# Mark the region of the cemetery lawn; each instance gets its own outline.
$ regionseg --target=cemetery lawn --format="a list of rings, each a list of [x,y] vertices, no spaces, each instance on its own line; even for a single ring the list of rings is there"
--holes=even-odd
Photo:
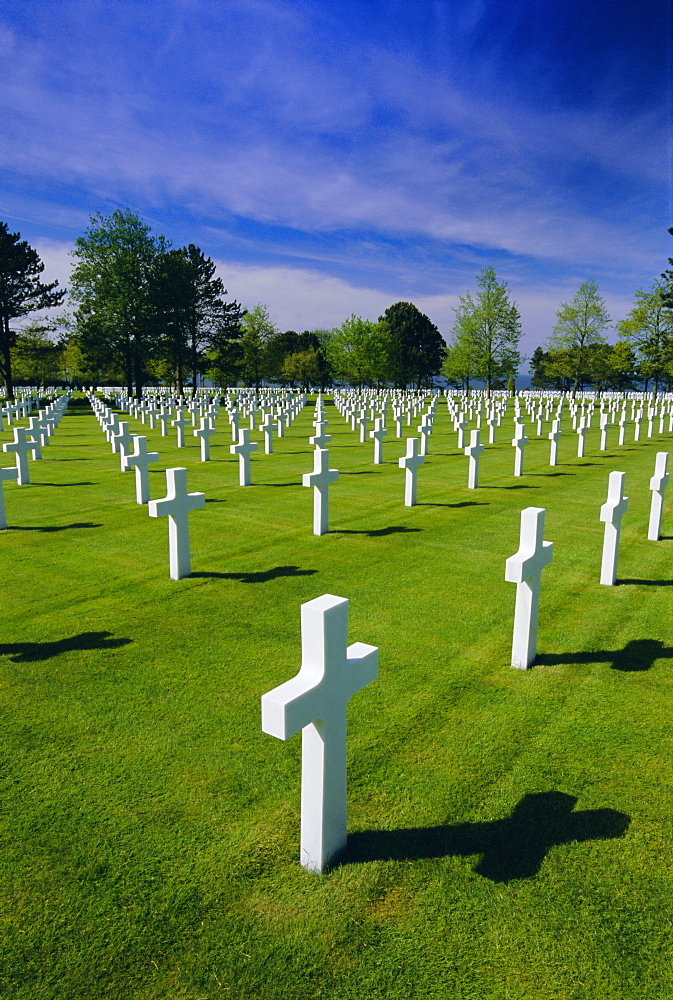
[[[191,435],[184,450],[128,417],[162,459],[150,472],[152,498],[165,496],[165,468],[186,465],[189,489],[206,493],[206,509],[190,514],[193,577],[176,582],[168,577],[167,523],[135,504],[134,473],[123,474],[89,408],[71,407],[31,471],[32,485],[5,484],[0,654],[2,717],[0,996],[5,1000],[246,1000],[458,998],[462,1000],[660,1000],[673,994],[673,483],[665,503],[662,541],[646,541],[655,452],[671,450],[673,434],[658,435],[617,447],[617,427],[600,454],[598,426],[589,431],[583,460],[566,416],[557,469],[548,467],[549,443],[528,420],[523,477],[514,480],[511,420],[481,457],[480,489],[467,490],[467,462],[441,402],[414,508],[403,507],[404,481],[392,420],[381,466],[372,465],[373,443],[360,444],[329,398],[330,465],[342,474],[330,491],[330,533],[312,536],[312,490],[301,488],[301,474],[312,469],[310,403],[270,454],[252,456],[252,487],[240,488],[226,415],[221,412],[207,465]],[[354,696],[349,707],[349,846],[341,864],[321,877],[299,866],[300,736],[283,743],[260,731],[260,696],[297,673],[300,661],[300,605],[327,592],[350,600],[349,639],[380,647],[379,680]],[[531,505],[547,508],[545,538],[555,543],[553,561],[543,574],[537,664],[528,672],[509,668],[515,586],[504,581],[504,560],[518,549],[520,510]],[[611,470],[625,470],[629,509],[623,523],[618,587],[598,585],[603,528],[598,516]]]

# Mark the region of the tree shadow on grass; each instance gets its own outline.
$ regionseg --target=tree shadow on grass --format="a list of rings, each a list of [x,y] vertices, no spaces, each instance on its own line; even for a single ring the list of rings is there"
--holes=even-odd
[[[54,532],[71,529],[86,528],[98,528],[104,525],[90,522],[76,522],[71,524],[58,526],[45,526],[41,527],[35,526],[9,526],[7,530],[20,531]]]
[[[279,566],[266,571],[230,573],[202,571],[190,573],[192,577],[205,578],[230,579],[245,583],[263,583],[281,577],[292,577],[312,575],[319,571],[313,569],[303,570],[295,566]]]
[[[665,647],[661,641],[650,639],[643,639],[629,641],[623,649],[610,651],[606,650],[590,651],[555,654],[539,654],[535,660],[535,665],[543,666],[547,665],[591,663],[598,662],[609,662],[611,669],[627,672],[636,672],[649,670],[658,659],[673,659],[673,648]]]
[[[494,882],[503,883],[518,879],[532,878],[538,873],[547,853],[552,847],[571,843],[623,837],[630,823],[630,816],[608,808],[573,812],[577,797],[562,792],[551,791],[527,794],[517,804],[509,817],[493,821],[399,830],[369,830],[350,834],[345,852],[337,859],[337,864],[360,863],[375,860],[414,860],[455,856],[482,855],[473,871]]]
[[[418,532],[422,530],[421,528],[414,528],[403,526],[390,526],[385,528],[375,529],[333,529],[328,533],[333,534],[358,534],[367,535],[371,537],[380,537],[398,533],[405,533]]]
[[[106,650],[121,647],[134,641],[127,638],[110,638],[112,633],[104,631],[99,632],[86,632],[70,637],[50,642],[39,642],[5,643],[0,644],[0,655],[8,655],[13,662],[22,663],[42,661],[59,655],[66,652],[81,650]]]
[[[490,505],[490,502],[466,501],[461,501],[463,502],[449,503],[417,502],[416,506],[432,506],[452,508],[460,508],[477,506]]]

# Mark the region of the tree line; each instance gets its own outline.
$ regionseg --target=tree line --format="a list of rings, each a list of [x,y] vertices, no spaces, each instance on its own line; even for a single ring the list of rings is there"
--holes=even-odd
[[[50,322],[33,321],[19,329],[11,324],[35,311],[62,305],[66,292],[39,279],[44,267],[36,251],[0,221],[0,371],[10,398],[15,384],[120,384],[138,396],[146,384],[172,384],[181,395],[204,377],[219,386],[268,382],[294,386],[326,388],[336,382],[358,386],[430,387],[439,375],[452,386],[470,389],[477,382],[488,390],[511,386],[525,359],[520,352],[521,318],[506,282],[499,280],[492,265],[481,269],[476,292],[461,295],[447,344],[433,322],[411,302],[394,302],[376,322],[352,315],[334,330],[279,331],[261,302],[248,310],[229,298],[212,260],[196,245],[174,248],[129,210],[115,210],[110,216],[94,215],[88,229],[75,242],[70,290],[71,311]],[[647,289],[636,290],[634,307],[616,326],[617,343],[609,344],[605,335],[611,321],[595,280],[584,281],[570,302],[561,303],[549,340],[532,353],[530,368],[533,387],[577,391],[585,388],[662,390],[673,388],[673,270],[668,270]]]

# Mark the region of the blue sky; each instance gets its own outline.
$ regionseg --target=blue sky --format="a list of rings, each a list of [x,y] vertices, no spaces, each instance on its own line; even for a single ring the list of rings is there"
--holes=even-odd
[[[558,308],[588,276],[596,279],[614,320],[626,315],[637,287],[647,287],[673,257],[671,163],[671,0],[125,0],[5,0],[0,10],[1,109],[0,156],[0,217],[39,250],[47,266],[44,278],[67,284],[72,246],[94,213],[129,207],[177,246],[193,241],[215,260],[230,295],[248,307],[264,301],[281,330],[336,326],[352,312],[374,319],[398,299],[415,301],[448,338],[459,295],[474,289],[480,268],[492,263],[520,308],[527,354],[548,337]]]

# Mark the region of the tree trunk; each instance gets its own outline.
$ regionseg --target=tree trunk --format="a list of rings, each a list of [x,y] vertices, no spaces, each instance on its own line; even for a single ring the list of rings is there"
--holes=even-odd
[[[6,389],[6,395],[8,399],[14,400],[14,389],[12,373],[10,347],[11,339],[11,332],[9,326],[9,321],[7,317],[3,317],[2,357]]]

